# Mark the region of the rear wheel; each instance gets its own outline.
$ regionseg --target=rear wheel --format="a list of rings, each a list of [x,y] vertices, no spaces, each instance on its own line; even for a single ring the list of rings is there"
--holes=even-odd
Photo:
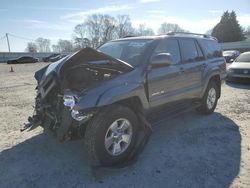
[[[89,152],[95,160],[103,165],[111,165],[121,163],[125,161],[133,149],[135,145],[137,132],[137,125],[138,121],[136,116],[133,111],[126,107],[118,105],[113,105],[104,109],[99,113],[96,116],[91,123],[87,126],[85,134],[85,144]]]
[[[209,114],[213,112],[214,112],[215,108],[216,108],[219,94],[219,88],[215,81],[210,81],[204,95],[202,99],[200,108],[198,109],[201,113],[205,114]]]

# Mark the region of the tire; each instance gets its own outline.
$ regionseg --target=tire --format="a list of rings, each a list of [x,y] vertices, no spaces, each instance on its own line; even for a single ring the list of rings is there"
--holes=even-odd
[[[213,113],[217,105],[218,98],[219,94],[219,86],[214,81],[210,81],[208,85],[204,95],[201,101],[201,106],[197,109],[203,114],[209,114]],[[215,97],[212,97],[213,96]]]
[[[101,110],[87,126],[85,134],[85,145],[87,149],[95,163],[98,163],[105,166],[109,166],[125,162],[129,154],[131,153],[135,146],[138,129],[138,121],[137,117],[133,111],[126,107],[118,105],[112,105]],[[119,127],[119,126],[124,128],[128,127],[121,136],[115,136],[114,127]],[[120,150],[115,149],[114,145],[118,146],[119,144],[121,150],[120,153],[114,153]],[[119,140],[124,138],[122,137],[127,138],[126,142]],[[118,126],[113,126],[117,124],[114,122],[117,122]],[[122,125],[119,123],[124,123]],[[112,142],[108,141],[112,140]],[[111,145],[108,143],[112,143]],[[117,143],[120,142],[120,144]]]

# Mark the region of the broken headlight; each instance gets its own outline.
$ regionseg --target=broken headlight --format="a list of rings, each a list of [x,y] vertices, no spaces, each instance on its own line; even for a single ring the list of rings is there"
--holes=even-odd
[[[74,96],[70,95],[64,95],[63,100],[64,100],[63,104],[67,107],[69,107],[71,111],[71,114],[72,118],[78,121],[80,121],[88,119],[93,115],[91,114],[85,114],[77,110],[76,105],[76,100]]]
[[[68,107],[70,107],[71,110],[75,105],[75,100],[74,96],[68,95],[64,95],[63,100],[64,100],[63,104]]]

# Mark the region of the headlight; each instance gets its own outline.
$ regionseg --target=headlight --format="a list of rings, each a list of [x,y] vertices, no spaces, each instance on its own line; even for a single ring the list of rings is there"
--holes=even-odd
[[[230,68],[226,71],[229,73],[233,73],[234,71],[234,70]]]
[[[75,105],[75,100],[74,96],[68,95],[64,95],[63,99],[64,101],[64,103],[63,104],[68,107],[70,107],[71,110]]]
[[[73,108],[77,106],[76,105],[75,97],[71,95],[64,95],[63,100],[64,100],[63,104],[67,107],[70,107],[71,113],[72,118],[78,121],[86,120],[90,118],[93,115],[91,114],[85,114],[78,111],[77,108]]]

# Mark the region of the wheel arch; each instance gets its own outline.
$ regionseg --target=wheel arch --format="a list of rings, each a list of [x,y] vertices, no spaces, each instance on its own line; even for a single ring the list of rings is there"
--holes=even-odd
[[[218,93],[219,91],[218,96],[219,99],[221,95],[221,78],[219,72],[215,72],[213,73],[208,76],[207,77],[205,81],[204,87],[203,87],[200,98],[202,98],[204,95],[209,83],[212,81],[214,81],[218,86]]]
[[[127,107],[129,108],[136,113],[138,112],[142,112],[143,110],[143,106],[141,101],[139,97],[137,96],[133,96],[135,97],[132,97],[118,101],[113,104],[115,104]]]
[[[215,75],[211,77],[209,81],[209,82],[214,81],[218,87],[218,93],[219,91],[218,95],[218,98],[220,98],[221,94],[221,84],[220,75]]]

